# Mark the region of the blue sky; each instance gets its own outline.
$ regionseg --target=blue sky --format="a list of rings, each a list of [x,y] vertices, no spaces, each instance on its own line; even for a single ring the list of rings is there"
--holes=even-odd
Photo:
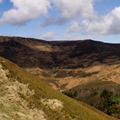
[[[120,0],[66,0],[14,0],[0,0],[0,35],[3,36],[11,36],[30,37],[39,39],[50,40],[79,40],[90,39],[111,43],[120,43]]]

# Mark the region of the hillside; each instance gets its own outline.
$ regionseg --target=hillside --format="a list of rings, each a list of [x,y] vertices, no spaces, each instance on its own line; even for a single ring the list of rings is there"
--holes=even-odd
[[[120,107],[120,91],[119,86],[120,82],[119,77],[120,79],[120,44],[111,44],[89,40],[67,41],[47,41],[34,39],[30,38],[12,37],[0,37],[0,56],[1,56],[13,62],[20,67],[27,71],[31,73],[39,79],[46,83],[54,89],[70,95],[75,93],[74,99],[78,100],[93,106],[102,111],[108,114],[117,118],[120,118],[119,113],[120,115],[119,105]],[[100,103],[104,100],[100,96],[105,89],[108,93],[107,96],[103,103]],[[110,101],[110,105],[104,107],[105,101]],[[100,105],[103,104],[103,109]],[[112,96],[109,93],[113,93]],[[90,96],[93,95],[93,97]]]
[[[120,44],[109,44],[100,42],[92,41],[94,40],[74,41],[46,41],[29,38],[11,37],[0,37],[0,55],[14,62],[21,67],[28,68],[32,68],[36,67],[43,68],[67,68],[71,69],[80,68],[84,68],[97,64],[112,64],[112,65],[119,61],[120,54]],[[106,61],[108,58],[110,62]],[[114,56],[114,61],[112,61],[113,59]]]
[[[0,119],[8,120],[12,119],[21,120],[49,120],[96,120],[115,120],[115,118],[113,118],[87,105],[72,99],[64,95],[59,92],[55,91],[36,77],[16,66],[16,65],[9,61],[1,57],[0,58],[0,88],[1,92],[0,115]]]
[[[62,90],[70,89],[78,85],[81,85],[89,82],[102,81],[112,81],[118,84],[120,83],[119,79],[120,75],[119,76],[120,56],[120,44],[111,44],[99,42],[91,40],[75,41],[47,41],[34,39],[30,38],[12,37],[0,37],[0,56],[1,56],[13,62],[19,66],[30,72],[36,76],[37,76],[42,80],[47,83],[55,89],[64,91]]]
[[[120,54],[120,44],[110,44],[99,42],[93,41],[93,40],[73,41],[46,41],[29,38],[11,37],[0,37],[0,49],[1,47],[0,55],[8,59],[9,59],[17,64],[22,67],[27,68],[36,67],[34,66],[41,68],[51,68],[55,67],[60,68],[68,68],[72,69],[77,68],[85,68],[95,64],[97,63],[95,62],[99,62],[96,64],[116,64],[116,61],[119,60]],[[115,62],[111,60],[114,55],[116,58]],[[112,62],[108,63],[107,61],[104,61],[109,58],[111,61]]]

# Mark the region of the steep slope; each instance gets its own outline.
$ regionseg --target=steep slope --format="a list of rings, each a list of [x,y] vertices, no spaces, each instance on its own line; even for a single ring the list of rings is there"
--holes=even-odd
[[[0,119],[9,120],[9,119],[24,120],[72,120],[70,119],[79,120],[115,120],[115,118],[113,118],[99,111],[94,108],[80,102],[78,102],[52,89],[47,85],[37,78],[18,67],[16,65],[9,61],[1,57],[0,58],[0,88],[1,92],[0,105]]]

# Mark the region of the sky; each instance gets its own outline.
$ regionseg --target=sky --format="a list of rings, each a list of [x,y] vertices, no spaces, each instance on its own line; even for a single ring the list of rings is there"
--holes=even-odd
[[[0,36],[17,36],[21,37],[34,38],[46,40],[58,40],[82,40],[89,39],[110,43],[120,43],[120,0],[0,0]]]

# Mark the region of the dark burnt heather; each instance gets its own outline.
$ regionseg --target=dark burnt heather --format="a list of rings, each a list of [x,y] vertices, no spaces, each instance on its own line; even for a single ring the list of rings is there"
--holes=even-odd
[[[109,44],[100,42],[92,41],[94,40],[72,41],[47,41],[34,39],[30,38],[10,37],[0,37],[0,56],[1,56],[10,60],[15,63],[19,66],[25,68],[39,67],[40,68],[56,68],[54,67],[61,68],[67,68],[71,69],[88,67],[89,66],[93,65],[96,61],[100,64],[116,64],[120,59],[120,44]],[[104,61],[107,59],[109,59],[114,59],[109,62]]]
[[[39,51],[36,49],[32,49],[29,44],[32,44],[30,45],[34,44],[35,45],[36,43],[37,45],[37,41],[36,40],[35,44],[34,43],[34,40],[31,41],[31,38],[30,40],[26,39],[28,40],[21,38],[11,38],[9,37],[7,41],[4,41],[4,39],[1,43],[0,41],[0,56],[1,56],[15,63],[19,66],[24,68],[39,67],[43,68],[48,66],[49,68],[49,65],[53,64],[50,60],[52,58],[49,58],[49,52],[45,51]],[[47,56],[47,59],[44,57]],[[43,43],[45,42],[43,41],[42,41]],[[48,58],[49,60],[47,60]]]

